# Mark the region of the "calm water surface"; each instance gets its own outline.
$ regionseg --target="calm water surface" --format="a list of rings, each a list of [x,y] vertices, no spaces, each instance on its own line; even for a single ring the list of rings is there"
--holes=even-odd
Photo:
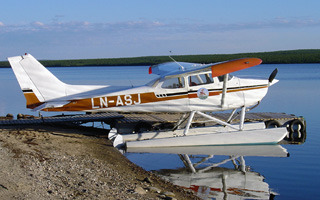
[[[239,149],[216,149],[204,148],[200,149],[204,155],[195,155],[180,153],[180,155],[159,153],[126,153],[125,155],[133,162],[148,170],[152,171],[175,183],[194,190],[205,199],[269,199],[269,189],[275,195],[275,199],[319,199],[318,190],[320,186],[320,160],[319,151],[320,137],[318,133],[319,117],[318,118],[320,93],[320,64],[314,64],[283,64],[281,65],[262,65],[241,71],[233,74],[240,76],[252,75],[267,78],[274,68],[278,66],[279,72],[276,78],[281,81],[270,88],[268,93],[259,106],[251,112],[283,112],[305,117],[307,124],[307,138],[305,142],[300,144],[289,144],[272,147],[253,147],[248,150],[244,147]],[[83,67],[79,68],[48,68],[61,80],[71,84],[96,84],[127,85],[141,85],[157,76],[148,75],[147,67]],[[0,69],[1,94],[0,99],[0,116],[10,113],[15,115],[20,113],[37,115],[25,108],[25,100],[18,84],[11,69]],[[232,151],[237,152],[243,151],[245,156],[235,157],[230,157]],[[290,157],[284,156],[284,152],[288,152]],[[42,113],[47,116],[53,113]],[[190,165],[189,161],[195,165]],[[210,156],[204,154],[212,154]]]

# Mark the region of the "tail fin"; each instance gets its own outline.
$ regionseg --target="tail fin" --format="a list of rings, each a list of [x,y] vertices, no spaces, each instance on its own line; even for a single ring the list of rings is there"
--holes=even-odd
[[[22,90],[26,99],[27,103],[27,108],[34,108],[40,105],[44,102],[53,99],[65,96],[66,94],[66,84],[61,81],[56,77],[40,63],[30,54],[25,54],[27,55],[13,57],[9,57],[8,60],[12,68]]]

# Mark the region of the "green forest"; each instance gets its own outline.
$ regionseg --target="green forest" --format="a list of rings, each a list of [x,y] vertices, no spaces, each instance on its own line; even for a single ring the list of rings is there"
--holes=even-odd
[[[212,63],[235,59],[240,58],[250,57],[254,57],[261,58],[264,64],[282,64],[305,63],[320,63],[320,49],[306,49],[304,50],[296,50],[282,51],[264,52],[250,53],[228,54],[218,54],[196,55],[171,55],[171,57],[180,62],[205,63]],[[170,61],[173,61],[167,56],[146,56],[144,57],[113,58],[86,59],[68,60],[42,60],[40,61],[44,66],[49,67],[65,67],[76,66],[74,67],[83,66],[133,66],[152,65]],[[10,67],[7,61],[0,62],[0,67]]]

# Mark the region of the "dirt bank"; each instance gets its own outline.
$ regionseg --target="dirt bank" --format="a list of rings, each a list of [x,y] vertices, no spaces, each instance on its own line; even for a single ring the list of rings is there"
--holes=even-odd
[[[192,193],[170,183],[164,181],[150,172],[146,171],[132,163],[116,150],[112,146],[111,142],[107,138],[106,131],[89,129],[60,128],[49,126],[26,127],[4,128],[0,128],[0,195],[1,199],[172,199],[172,197],[178,199],[198,199]]]

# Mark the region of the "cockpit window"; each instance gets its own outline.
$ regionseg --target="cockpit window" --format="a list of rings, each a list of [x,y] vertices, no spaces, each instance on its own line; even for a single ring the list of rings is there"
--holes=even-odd
[[[208,74],[200,74],[192,76],[189,76],[189,86],[195,86],[207,84],[213,83],[213,79],[212,78],[211,73],[206,73]]]
[[[226,75],[221,75],[223,76],[218,76],[219,81],[222,82],[224,81],[224,76]],[[228,77],[228,81],[232,79],[233,77],[233,75],[229,74]]]
[[[146,84],[147,86],[154,87],[159,83],[160,79],[161,78],[157,78],[153,80],[152,80]]]
[[[183,88],[185,87],[184,80],[184,78],[182,77],[178,77],[180,78],[176,78],[166,79],[163,83],[161,87],[167,89]]]

